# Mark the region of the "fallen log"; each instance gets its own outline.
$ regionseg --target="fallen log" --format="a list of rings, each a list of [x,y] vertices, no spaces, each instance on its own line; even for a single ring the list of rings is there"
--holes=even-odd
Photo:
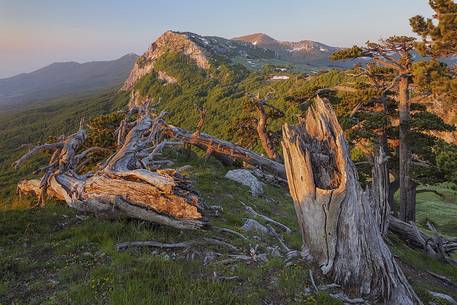
[[[160,123],[163,114],[152,118],[147,104],[142,108],[137,110],[138,117],[129,131],[126,124],[122,122],[125,135],[118,150],[107,159],[105,163],[93,172],[82,175],[78,174],[78,166],[89,153],[95,150],[90,148],[84,152],[76,154],[86,139],[86,131],[82,123],[77,133],[66,138],[61,142],[37,146],[14,163],[15,167],[19,166],[34,153],[45,150],[49,150],[54,152],[41,180],[24,180],[18,183],[17,189],[18,193],[29,193],[39,197],[43,203],[45,196],[50,196],[60,200],[64,200],[69,206],[80,211],[95,213],[110,217],[125,217],[134,218],[182,229],[196,229],[204,226],[206,222],[202,213],[204,207],[196,193],[192,189],[190,181],[182,176],[174,170],[159,170],[151,171],[149,167],[155,156],[148,153],[151,149],[154,154],[165,145],[160,141]]]
[[[259,167],[261,169],[267,171],[284,179],[286,178],[285,169],[283,164],[262,156],[250,150],[227,141],[216,138],[204,133],[193,133],[181,128],[167,124],[164,121],[163,126],[164,130],[163,131],[164,135],[177,139],[185,143],[193,145],[223,159],[229,158],[243,161],[253,166]]]
[[[457,250],[457,238],[446,238],[438,234],[435,228],[431,229],[435,236],[430,236],[417,228],[416,224],[412,222],[408,223],[402,221],[395,217],[391,216],[389,218],[389,227],[390,231],[397,235],[399,238],[408,242],[408,244],[416,248],[424,250],[428,255],[455,265],[457,265],[457,261],[450,257],[452,252]]]
[[[212,238],[203,238],[200,240],[195,240],[173,243],[163,243],[156,241],[151,240],[149,241],[137,241],[118,243],[117,246],[117,251],[121,251],[125,250],[129,248],[142,247],[169,249],[190,248],[195,246],[210,245],[226,248],[230,251],[234,252],[238,252],[239,250],[238,248],[224,241]]]

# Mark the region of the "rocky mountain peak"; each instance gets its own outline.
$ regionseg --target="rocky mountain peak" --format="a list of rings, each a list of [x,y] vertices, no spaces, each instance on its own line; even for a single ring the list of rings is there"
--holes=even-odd
[[[258,57],[267,58],[272,58],[276,56],[273,51],[262,48],[258,48],[249,43],[242,41],[236,41],[214,36],[203,36],[189,32],[185,32],[167,31],[154,41],[145,53],[138,58],[128,78],[121,89],[126,91],[131,90],[136,82],[144,76],[153,71],[154,67],[154,62],[161,56],[169,52],[182,53],[190,57],[201,68],[207,70],[210,66],[210,59],[221,57],[232,58],[238,56],[249,58],[254,58]]]
[[[199,36],[191,33],[184,33],[172,31],[167,31],[154,41],[144,54],[138,58],[127,79],[121,89],[127,91],[132,89],[137,80],[138,80],[153,70],[155,60],[167,52],[181,52],[193,59],[197,65],[204,69],[209,69],[209,62],[205,51],[201,46],[201,44],[197,44],[193,38],[193,36]]]

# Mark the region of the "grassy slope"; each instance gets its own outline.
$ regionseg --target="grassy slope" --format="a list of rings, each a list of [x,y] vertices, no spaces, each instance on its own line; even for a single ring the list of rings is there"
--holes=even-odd
[[[25,176],[35,169],[40,157],[34,159],[35,162],[30,162],[16,172],[11,166],[12,162],[20,156],[25,150],[20,148],[22,144],[33,144],[46,142],[50,136],[67,135],[75,132],[81,118],[88,119],[96,115],[111,112],[119,109],[125,105],[127,101],[127,96],[117,94],[117,88],[100,92],[59,98],[13,111],[4,112],[0,112],[0,207],[10,203],[17,181]]]
[[[268,263],[222,265],[214,262],[227,258],[228,253],[223,249],[203,247],[195,250],[195,260],[187,260],[182,257],[190,252],[177,251],[178,257],[166,250],[131,250],[119,253],[115,249],[118,242],[137,240],[157,240],[165,242],[172,242],[196,239],[204,236],[223,238],[235,245],[246,249],[258,243],[260,252],[266,252],[265,244],[275,245],[275,241],[266,236],[254,243],[212,231],[186,232],[158,226],[153,226],[137,221],[118,220],[114,221],[99,219],[92,217],[82,220],[75,217],[76,212],[59,204],[51,204],[46,208],[37,210],[19,209],[4,211],[0,213],[0,298],[2,304],[216,304],[261,304],[265,299],[277,304],[341,304],[324,294],[308,297],[303,294],[303,288],[309,287],[308,266],[303,264],[288,267],[279,259],[270,257]],[[297,249],[301,243],[291,199],[282,188],[267,186],[265,197],[253,198],[247,188],[225,179],[223,175],[227,169],[214,160],[205,163],[200,157],[194,156],[189,159],[178,155],[180,161],[175,165],[191,164],[192,168],[188,173],[206,203],[223,207],[222,215],[210,218],[210,224],[239,231],[244,219],[249,217],[244,211],[240,201],[248,204],[258,211],[286,224],[292,228],[294,232],[286,238],[290,246]],[[440,291],[457,297],[456,291],[444,286],[428,275],[425,271],[432,271],[444,275],[457,282],[456,269],[427,257],[419,252],[412,250],[391,236],[394,251],[411,281],[424,300],[432,300],[426,290]],[[205,265],[199,252],[208,250],[222,253],[221,257]],[[214,279],[214,272],[219,276],[239,276],[236,280],[222,281]],[[318,283],[323,283],[323,279],[317,278]]]
[[[438,192],[439,194],[429,192],[419,193],[417,197],[417,209],[416,213],[417,221],[421,226],[425,227],[427,222],[430,221],[438,228],[440,232],[454,236],[457,236],[457,222],[456,218],[457,214],[457,190],[452,189],[452,185],[442,184],[440,185],[419,187],[419,190],[433,190]]]
[[[307,297],[303,296],[303,288],[308,285],[307,266],[301,264],[287,269],[281,260],[273,258],[265,264],[248,265],[237,263],[229,266],[213,263],[204,266],[197,250],[194,262],[174,257],[170,251],[158,251],[152,256],[150,250],[133,250],[122,253],[115,252],[116,242],[153,239],[168,242],[196,239],[203,236],[223,237],[238,246],[249,249],[249,242],[211,231],[205,232],[184,232],[168,228],[151,226],[141,222],[121,220],[117,221],[102,220],[91,217],[82,221],[75,217],[75,212],[59,205],[53,205],[41,210],[12,210],[1,213],[0,261],[1,271],[0,302],[23,304],[260,304],[266,299],[283,304],[340,304],[325,295]],[[247,203],[258,211],[269,215],[293,228],[294,233],[287,237],[291,246],[298,248],[300,241],[291,200],[282,188],[268,187],[264,198],[253,198],[247,189],[222,177],[226,169],[215,161],[204,163],[197,156],[178,164],[190,164],[194,167],[189,173],[206,203],[221,205],[224,209],[222,216],[211,218],[211,224],[238,230],[247,216],[240,201]],[[238,280],[226,281],[214,280],[214,272],[220,276],[239,276]],[[259,252],[266,252],[264,240],[259,240]],[[212,249],[224,255],[216,260],[227,258],[227,253],[222,249]],[[275,244],[273,240],[263,237],[268,243]],[[200,249],[207,251],[207,246]]]
[[[188,261],[163,251],[151,255],[151,251],[128,251],[120,254],[115,251],[115,244],[121,241],[155,239],[163,241],[178,241],[216,234],[213,232],[197,232],[191,233],[151,226],[137,221],[108,221],[91,217],[83,221],[75,217],[74,211],[60,205],[51,204],[47,208],[38,210],[20,209],[4,209],[0,214],[0,303],[5,304],[250,304],[261,304],[263,300],[271,300],[276,304],[339,304],[325,295],[308,298],[302,294],[304,286],[308,286],[307,267],[303,265],[286,268],[279,259],[272,259],[266,264],[247,265],[239,263],[230,268],[215,264],[203,265],[202,258],[197,256],[195,261]],[[15,113],[0,113],[0,146],[1,150],[0,187],[2,204],[11,200],[16,181],[28,173],[40,160],[39,156],[18,172],[11,171],[10,164],[18,155],[18,146],[24,142],[44,141],[49,136],[74,131],[80,117],[109,112],[119,108],[126,100],[126,96],[118,96],[111,91],[92,96],[60,99]],[[224,214],[211,219],[213,224],[238,230],[247,215],[241,210],[240,199],[257,210],[287,224],[295,230],[288,238],[289,245],[298,249],[300,241],[291,200],[285,191],[269,186],[266,198],[252,198],[246,189],[223,178],[226,168],[213,161],[206,163],[195,156],[176,165],[191,163],[194,167],[190,174],[206,203],[224,206]],[[393,248],[412,282],[425,300],[431,300],[426,290],[442,291],[457,297],[456,293],[427,275],[426,269],[442,274],[456,281],[456,269],[431,259],[392,238]],[[418,221],[422,225],[428,216],[439,228],[449,234],[455,233],[455,192],[447,191],[445,200],[428,193],[419,194]],[[239,280],[222,282],[214,280],[213,273],[226,276],[237,275]],[[246,243],[230,236],[223,236],[238,246],[249,247]],[[20,207],[23,201],[14,199],[13,203]],[[227,256],[222,249],[213,249]],[[282,85],[289,90],[287,82]]]

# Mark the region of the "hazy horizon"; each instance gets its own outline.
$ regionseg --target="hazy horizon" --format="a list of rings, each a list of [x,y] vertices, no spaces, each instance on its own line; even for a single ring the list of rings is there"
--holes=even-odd
[[[36,70],[52,63],[70,61],[83,62],[115,59],[130,53],[142,54],[154,39],[167,30],[188,31],[204,35],[220,36],[228,38],[260,32],[265,33],[279,40],[297,41],[302,40],[314,40],[333,46],[345,47],[396,34],[401,35],[412,35],[409,27],[408,18],[418,14],[430,16],[431,12],[426,0],[411,4],[411,0],[397,0],[375,1],[349,0],[345,1],[329,0],[289,1],[285,3],[255,0],[248,3],[238,0],[225,3],[221,1],[197,0],[191,3],[177,0],[171,1],[158,0],[153,3],[145,1],[99,1],[92,3],[86,0],[77,2],[71,1],[44,0],[36,3],[27,3],[21,0],[0,0],[0,79]]]

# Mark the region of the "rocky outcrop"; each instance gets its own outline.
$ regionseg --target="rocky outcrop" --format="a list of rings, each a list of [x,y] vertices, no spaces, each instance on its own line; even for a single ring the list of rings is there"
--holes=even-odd
[[[162,71],[158,71],[158,79],[165,81],[166,84],[173,84],[177,83],[177,80],[173,77],[167,74],[166,72]]]
[[[196,43],[193,38],[194,34],[188,33],[182,33],[170,31],[167,31],[154,42],[143,55],[138,58],[128,78],[120,90],[127,91],[131,90],[137,81],[144,76],[153,71],[155,60],[167,52],[181,52],[194,60],[197,65],[203,69],[209,69],[210,64],[205,50]]]
[[[121,90],[128,91],[132,89],[137,81],[154,70],[154,63],[159,57],[168,52],[180,52],[188,56],[201,68],[207,70],[210,66],[210,59],[213,58],[225,57],[229,59],[240,56],[241,57],[253,59],[258,58],[276,58],[276,54],[272,51],[261,47],[256,47],[249,43],[212,36],[203,36],[189,32],[181,32],[167,31],[154,42],[143,55],[139,57],[130,73]],[[168,77],[164,77],[163,74],[158,77],[169,83],[174,81]]]
[[[247,219],[241,229],[247,232],[251,232],[259,234],[263,234],[267,235],[269,232],[268,228],[261,224],[257,221],[252,219]]]
[[[262,194],[263,192],[263,185],[249,170],[243,169],[237,169],[235,170],[231,170],[226,173],[225,178],[232,180],[241,184],[249,187],[251,192],[253,196],[258,196]]]

